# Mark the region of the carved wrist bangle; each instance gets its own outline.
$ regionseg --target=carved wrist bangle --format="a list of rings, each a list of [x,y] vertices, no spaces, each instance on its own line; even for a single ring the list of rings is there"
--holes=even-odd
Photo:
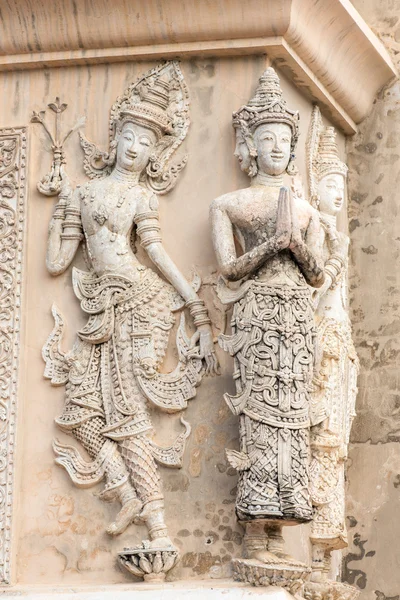
[[[80,220],[69,218],[71,219],[65,219],[63,223],[63,229],[70,228],[75,228],[81,230],[82,228]]]
[[[78,240],[82,240],[84,236],[83,237],[83,233],[77,231],[75,234],[75,232],[67,233],[63,233],[60,235],[61,239],[66,240],[73,240],[77,239]]]
[[[212,324],[208,314],[207,310],[203,301],[199,299],[193,299],[195,300],[190,300],[186,302],[186,307],[189,308],[190,313],[193,319],[194,323],[196,327],[207,324]]]
[[[337,283],[336,282],[341,272],[341,268],[340,267],[335,260],[329,259],[325,265],[324,271],[331,277],[333,283]]]
[[[57,204],[53,214],[53,219],[58,220],[64,220],[65,216],[65,204],[58,203],[60,204]]]

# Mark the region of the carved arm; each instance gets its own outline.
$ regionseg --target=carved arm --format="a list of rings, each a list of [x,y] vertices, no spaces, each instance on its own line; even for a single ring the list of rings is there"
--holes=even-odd
[[[236,281],[256,271],[264,264],[266,260],[288,247],[290,241],[291,219],[286,188],[282,188],[279,195],[277,222],[275,235],[270,238],[252,250],[247,252],[238,258],[236,254],[232,223],[224,206],[217,201],[212,204],[210,211],[213,243],[221,273],[227,280]]]
[[[305,235],[305,239],[303,240],[297,220],[292,198],[291,204],[292,210],[292,235],[289,247],[293,254],[308,284],[316,288],[322,287],[325,278],[323,261],[322,260],[322,249],[319,232],[320,232],[320,224],[318,215],[314,210],[311,215],[308,227]]]
[[[213,374],[218,373],[218,363],[214,353],[214,346],[210,319],[206,307],[195,291],[166,252],[162,244],[157,207],[157,200],[154,195],[150,200],[149,209],[140,212],[136,215],[137,231],[141,241],[141,245],[146,251],[152,261],[183,298],[193,318],[194,323],[199,333],[193,342],[200,340],[200,351],[206,362],[206,373]]]
[[[80,214],[79,197],[77,190],[73,193],[67,183],[60,194],[59,199],[49,226],[49,232],[46,259],[46,265],[48,270],[51,275],[55,276],[64,272],[72,262],[80,242],[83,237]]]

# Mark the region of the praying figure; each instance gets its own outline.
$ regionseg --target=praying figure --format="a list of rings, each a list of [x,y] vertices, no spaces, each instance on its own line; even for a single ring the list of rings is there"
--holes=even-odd
[[[312,582],[321,583],[321,586],[312,586],[320,593],[323,585],[328,599],[328,591],[336,582],[327,583],[331,569],[331,552],[348,546],[345,522],[345,499],[344,476],[351,425],[354,417],[359,364],[352,338],[351,324],[348,313],[347,284],[347,273],[349,237],[337,229],[337,216],[343,210],[347,166],[339,159],[335,128],[323,126],[319,108],[314,106],[308,139],[307,154],[311,203],[319,209],[320,214],[325,280],[323,286],[314,294],[317,334],[317,352],[311,399],[311,443],[312,457],[310,473],[310,488],[314,511],[310,537],[312,544]],[[349,598],[356,591],[348,586],[349,590],[342,589],[340,598]]]
[[[245,558],[233,560],[234,578],[261,585],[282,585],[290,580],[287,588],[295,591],[294,580],[305,576],[307,568],[284,551],[282,526],[308,522],[313,518],[309,488],[309,464],[310,390],[313,374],[315,331],[310,286],[317,288],[324,283],[319,214],[306,200],[293,196],[283,182],[284,173],[293,173],[294,150],[298,139],[298,113],[288,108],[275,70],[269,67],[261,77],[254,98],[232,115],[236,136],[236,155],[242,169],[251,179],[250,187],[229,193],[214,200],[211,206],[212,237],[221,277],[219,289],[222,302],[233,305],[232,334],[219,336],[220,346],[234,357],[234,373],[237,395],[224,394],[225,399],[234,414],[239,416],[240,451],[227,450],[229,463],[237,469],[239,478],[236,501],[236,516],[245,528]],[[280,571],[280,583],[267,574]],[[226,282],[237,282],[241,285],[231,286]]]

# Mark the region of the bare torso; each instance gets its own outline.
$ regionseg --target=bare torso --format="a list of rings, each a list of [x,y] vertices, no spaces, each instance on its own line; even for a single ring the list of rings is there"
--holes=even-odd
[[[95,272],[100,276],[106,273],[125,276],[134,281],[140,279],[141,266],[134,253],[131,246],[131,233],[141,200],[151,194],[140,185],[117,181],[111,177],[99,181],[95,181],[80,187],[80,204],[82,224],[84,231],[89,255]]]

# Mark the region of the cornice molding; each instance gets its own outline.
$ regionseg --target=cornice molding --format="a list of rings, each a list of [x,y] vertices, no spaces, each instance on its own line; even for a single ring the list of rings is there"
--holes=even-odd
[[[200,0],[131,0],[94,0],[89,4],[83,0],[20,0],[2,7],[3,18],[0,27],[0,71],[18,70],[151,59],[199,56],[218,56],[266,53],[313,101],[318,101],[325,114],[346,134],[352,134],[368,113],[376,94],[396,73],[388,52],[348,0],[246,0],[215,0],[211,3]]]

